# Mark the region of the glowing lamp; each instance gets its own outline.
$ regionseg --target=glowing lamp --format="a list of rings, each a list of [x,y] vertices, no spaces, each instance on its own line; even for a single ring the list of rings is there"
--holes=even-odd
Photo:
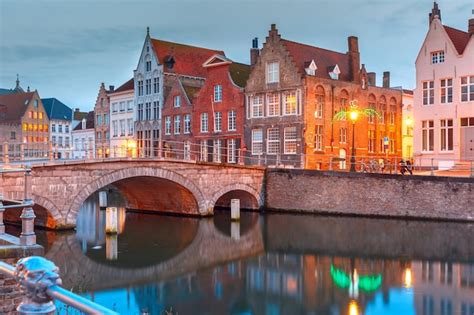
[[[352,122],[355,122],[358,118],[359,114],[358,111],[354,110],[353,110],[351,111],[350,111],[349,115]]]
[[[411,126],[413,123],[412,119],[409,117],[407,119],[406,117],[405,123],[407,126]]]
[[[127,142],[127,147],[130,149],[136,148],[136,142],[134,140],[130,140],[128,141]]]

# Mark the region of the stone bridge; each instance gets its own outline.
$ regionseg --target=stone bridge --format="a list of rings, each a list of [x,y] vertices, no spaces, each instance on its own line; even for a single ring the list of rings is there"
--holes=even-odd
[[[127,208],[196,216],[212,215],[215,205],[227,206],[232,198],[240,198],[242,208],[257,209],[263,206],[264,201],[263,190],[264,168],[178,161],[143,159],[137,160],[117,159],[112,160],[66,162],[61,164],[55,163],[32,166],[32,193],[35,204],[36,224],[52,228],[71,228],[75,226],[78,213],[83,202],[95,192],[105,189],[118,189],[126,199]],[[24,183],[23,174],[7,173],[1,175],[0,181],[5,199],[23,199]],[[6,219],[19,217],[19,212],[10,209],[5,215]]]

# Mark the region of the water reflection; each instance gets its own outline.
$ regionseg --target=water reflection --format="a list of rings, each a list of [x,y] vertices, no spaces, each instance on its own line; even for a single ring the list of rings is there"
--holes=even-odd
[[[228,212],[218,212],[213,219],[196,219],[128,213],[122,208],[119,233],[115,238],[108,238],[104,232],[104,212],[93,203],[84,207],[83,217],[79,221],[77,234],[49,234],[38,238],[49,242],[46,256],[56,262],[61,269],[65,286],[123,314],[253,314],[321,314],[340,315],[365,314],[474,315],[474,225],[466,224],[323,217],[243,213],[238,229],[233,229]]]

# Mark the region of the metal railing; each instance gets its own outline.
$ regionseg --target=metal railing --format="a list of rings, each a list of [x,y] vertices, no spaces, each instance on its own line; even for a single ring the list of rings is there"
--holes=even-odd
[[[87,314],[103,314],[110,315],[118,313],[67,290],[60,286],[62,282],[58,274],[59,268],[52,262],[42,257],[35,256],[19,259],[15,267],[0,261],[0,273],[15,279],[23,293],[23,300],[16,310],[21,314],[29,315],[30,314],[54,314],[56,310],[54,299],[79,310]]]

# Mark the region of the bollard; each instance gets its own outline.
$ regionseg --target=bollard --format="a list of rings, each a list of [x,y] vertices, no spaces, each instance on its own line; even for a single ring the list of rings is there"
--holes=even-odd
[[[233,221],[232,223],[231,221],[231,239],[234,240],[239,240],[240,238],[240,222]]]
[[[104,208],[107,207],[107,192],[105,191],[100,191],[99,194],[99,206],[100,208]]]
[[[107,234],[106,237],[106,259],[109,260],[117,260],[118,256],[118,238],[117,234]]]
[[[107,207],[106,210],[106,231],[104,231],[108,234],[117,234],[118,230],[117,207]]]
[[[1,208],[3,207],[3,196],[4,195],[0,194],[0,234],[4,234],[5,232],[5,227],[3,219],[4,211],[5,209]]]
[[[430,175],[433,176],[434,176],[434,158],[431,158],[431,171]]]
[[[240,221],[240,199],[231,199],[231,220],[234,221]]]
[[[59,277],[58,273],[59,269],[54,263],[42,257],[32,256],[19,260],[16,266],[15,275],[16,280],[24,294],[23,299],[17,310],[18,313],[23,315],[38,314],[45,315],[54,314],[56,310],[55,304],[54,303],[47,293],[47,290],[54,285],[60,285],[62,281]]]

